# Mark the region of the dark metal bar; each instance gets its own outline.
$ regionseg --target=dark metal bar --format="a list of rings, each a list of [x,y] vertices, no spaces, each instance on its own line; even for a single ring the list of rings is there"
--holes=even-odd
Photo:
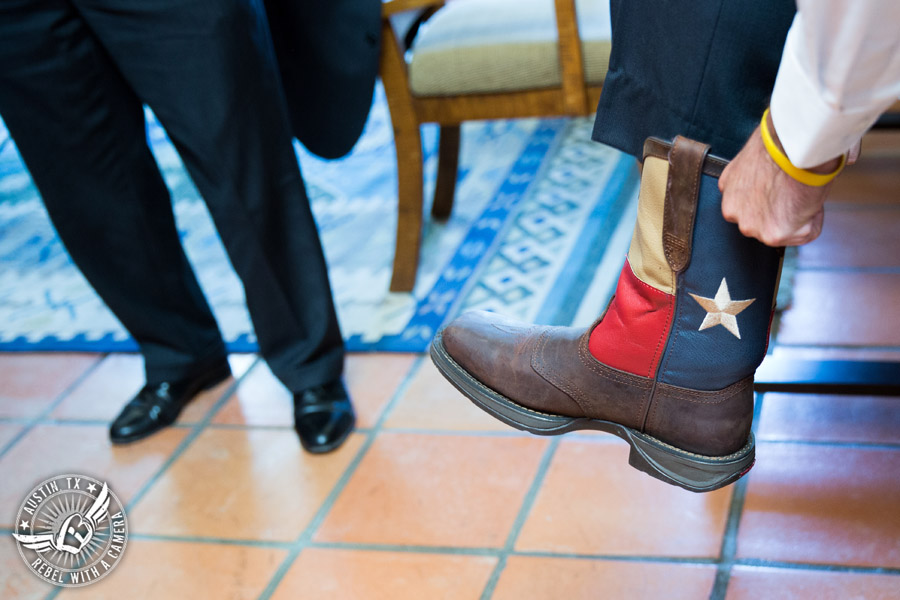
[[[900,396],[900,362],[842,361],[819,361],[777,358],[770,355],[764,361],[756,373],[754,390],[758,392],[775,392],[862,395]]]

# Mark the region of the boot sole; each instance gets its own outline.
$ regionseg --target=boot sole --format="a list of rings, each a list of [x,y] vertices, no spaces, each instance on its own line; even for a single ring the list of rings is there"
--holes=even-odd
[[[577,430],[599,430],[618,436],[630,445],[629,464],[655,478],[694,492],[707,492],[726,486],[740,478],[751,469],[755,461],[755,442],[752,432],[744,447],[732,454],[725,456],[706,456],[680,449],[646,434],[611,421],[581,417],[571,417],[542,413],[522,406],[484,385],[453,360],[444,347],[442,336],[439,332],[430,345],[430,355],[436,367],[457,389],[477,406],[495,418],[517,429],[540,435],[558,435]]]

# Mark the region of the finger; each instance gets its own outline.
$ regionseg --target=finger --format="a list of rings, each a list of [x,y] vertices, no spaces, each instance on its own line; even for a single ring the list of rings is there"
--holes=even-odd
[[[728,222],[733,223],[739,223],[739,211],[737,210],[739,203],[734,200],[735,194],[728,191],[727,189],[723,190],[721,180],[720,180],[719,185],[722,192],[721,210],[723,218]]]
[[[823,229],[824,224],[824,220],[825,212],[823,207],[813,218],[811,221],[811,235],[806,243],[812,242],[820,236]]]
[[[755,239],[763,243],[766,243],[765,239],[766,235],[761,230],[747,222],[746,219],[742,221],[736,221],[740,233],[746,237]]]
[[[787,233],[782,231],[772,230],[763,230],[757,235],[752,236],[764,244],[771,247],[778,247],[790,245],[794,245],[792,243],[795,239],[793,235]]]
[[[733,209],[734,203],[732,202],[725,202],[724,197],[721,208],[722,215],[725,221],[731,223],[739,224],[739,215],[737,211]]]
[[[740,214],[738,211],[727,208],[723,203],[722,212],[723,217],[726,222],[739,225],[741,222]]]
[[[719,178],[718,183],[718,188],[720,193],[724,194],[728,186],[728,177],[730,170],[731,164],[729,163],[725,168]]]
[[[807,222],[787,236],[782,241],[785,246],[800,246],[811,241],[810,237],[812,236],[812,223]]]

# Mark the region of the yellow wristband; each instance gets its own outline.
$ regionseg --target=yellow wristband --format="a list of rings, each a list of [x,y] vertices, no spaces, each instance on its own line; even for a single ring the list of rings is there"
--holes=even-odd
[[[767,124],[767,117],[769,113],[768,107],[762,118],[760,126],[761,136],[765,147],[773,161],[788,175],[795,180],[808,186],[819,187],[827,185],[843,170],[847,160],[847,154],[842,155],[840,162],[835,171],[827,174],[819,174],[794,166],[786,155],[780,150],[772,137]]]

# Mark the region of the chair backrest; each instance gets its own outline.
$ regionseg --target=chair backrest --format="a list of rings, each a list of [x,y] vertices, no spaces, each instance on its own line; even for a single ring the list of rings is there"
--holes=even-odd
[[[555,43],[559,62],[556,108],[551,111],[558,114],[581,115],[591,114],[599,91],[588,92],[588,87],[600,87],[596,85],[592,86],[586,83],[585,66],[584,46],[580,35],[575,0],[536,0],[546,2],[555,15],[556,37]],[[383,4],[383,14],[387,22],[391,17],[396,22],[398,13],[415,10],[427,17],[445,6],[449,7],[458,1],[467,3],[466,9],[460,7],[454,14],[452,9],[446,16],[451,22],[455,21],[456,35],[460,35],[461,27],[460,18],[468,18],[460,15],[471,14],[473,21],[481,22],[483,16],[471,8],[482,5],[489,11],[493,0],[446,0],[386,0]],[[431,65],[435,59],[430,57],[429,67],[413,71],[413,80],[409,81],[410,72],[406,70],[407,82],[419,97],[457,95],[465,92],[453,92],[454,84],[447,85],[452,79],[445,79],[431,74],[443,71],[433,71]],[[406,44],[401,39],[405,33],[386,26],[384,43],[393,45],[396,49],[388,48],[401,58],[406,49]],[[434,27],[446,34],[448,21],[437,17]],[[509,13],[511,9],[508,2],[494,2],[499,12]],[[417,19],[407,17],[407,25],[412,22],[418,27]],[[530,10],[525,6],[525,12],[544,11],[536,7]],[[443,51],[446,40],[441,39],[438,43]],[[588,13],[597,13],[597,8],[588,8]],[[468,69],[464,73],[478,73],[481,71]],[[597,3],[592,0],[582,0],[582,3]],[[432,35],[431,48],[435,48]],[[461,46],[468,52],[469,46]],[[518,71],[503,71],[504,74]],[[526,5],[530,0],[522,0]],[[462,35],[472,35],[471,31]],[[433,50],[429,56],[434,56]],[[455,14],[455,18],[448,15]],[[595,72],[594,79],[598,79]],[[427,81],[423,87],[423,81]],[[483,92],[490,94],[495,92]]]

